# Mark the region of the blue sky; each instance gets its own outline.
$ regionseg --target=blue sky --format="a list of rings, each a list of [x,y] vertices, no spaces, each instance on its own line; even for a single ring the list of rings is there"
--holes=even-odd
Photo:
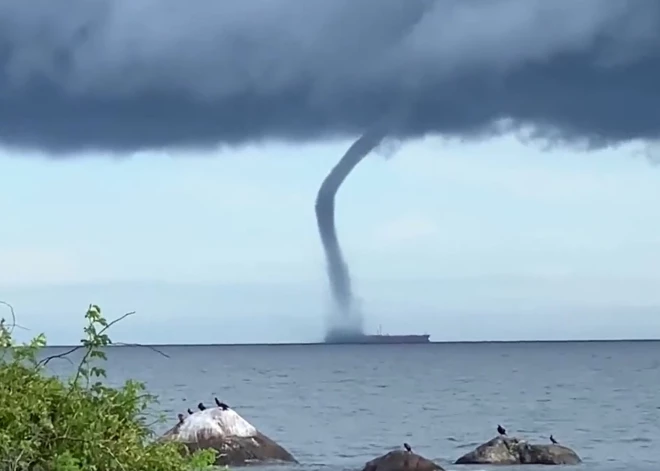
[[[313,203],[319,184],[350,143],[339,141],[306,145],[272,144],[214,151],[154,152],[116,158],[94,156],[56,161],[6,150],[0,153],[0,268],[0,298],[15,305],[25,337],[44,330],[53,343],[73,343],[79,338],[83,312],[89,302],[100,303],[110,318],[135,309],[137,314],[117,327],[114,336],[119,342],[180,343],[313,341],[321,337],[329,302],[323,255],[315,224]],[[660,223],[656,217],[660,201],[660,170],[640,157],[636,146],[586,153],[558,148],[547,152],[509,136],[473,144],[434,138],[404,143],[394,156],[372,155],[357,168],[340,191],[337,206],[338,231],[370,331],[430,333],[434,340],[660,337]]]

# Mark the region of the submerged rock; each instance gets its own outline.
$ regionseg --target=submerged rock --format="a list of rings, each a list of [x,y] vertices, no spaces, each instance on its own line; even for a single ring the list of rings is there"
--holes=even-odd
[[[573,465],[581,463],[579,456],[570,448],[556,444],[530,444],[523,440],[503,436],[499,436],[479,446],[457,460],[454,464],[486,464],[505,465],[528,464],[551,465]]]
[[[228,465],[237,466],[273,461],[297,462],[289,452],[274,441],[261,433],[253,426],[232,409],[225,410],[217,407],[199,411],[189,415],[162,436],[162,440],[169,440],[183,443],[190,452],[202,449],[215,449],[218,453],[215,465],[222,466]]]
[[[361,471],[445,471],[439,465],[421,456],[414,453],[401,450],[395,450],[374,459],[365,464]]]

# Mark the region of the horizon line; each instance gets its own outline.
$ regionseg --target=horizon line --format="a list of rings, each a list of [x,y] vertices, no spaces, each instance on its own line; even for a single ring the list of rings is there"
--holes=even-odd
[[[211,344],[207,343],[193,344],[178,343],[164,344],[138,343],[121,343],[111,344],[106,347],[119,348],[144,347],[149,348],[176,347],[274,347],[297,346],[347,346],[364,345],[368,346],[385,345],[413,345],[417,346],[426,345],[473,345],[478,344],[482,345],[489,344],[534,344],[541,343],[546,344],[555,343],[559,344],[574,343],[647,343],[660,342],[660,338],[622,338],[620,339],[569,339],[561,340],[557,339],[521,340],[472,340],[450,341],[432,341],[425,343],[375,343],[371,344],[349,343],[326,343],[321,341],[315,342],[294,342],[272,343],[223,343]],[[83,348],[81,344],[62,344],[60,345],[46,345],[45,348],[74,348],[78,347]]]

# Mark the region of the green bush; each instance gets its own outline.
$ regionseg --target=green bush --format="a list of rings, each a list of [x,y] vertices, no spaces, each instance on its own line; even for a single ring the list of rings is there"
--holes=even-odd
[[[188,455],[179,443],[158,442],[147,422],[147,408],[157,400],[146,392],[143,384],[130,380],[121,388],[107,387],[102,382],[106,372],[97,365],[106,358],[103,348],[111,344],[107,331],[116,321],[108,323],[97,306],[91,305],[86,314],[85,339],[81,340],[82,359],[72,378],[63,380],[47,373],[46,366],[50,360],[64,355],[39,359],[40,350],[46,345],[45,335],[39,335],[28,344],[18,345],[12,338],[13,325],[9,326],[3,319],[0,323],[0,471],[177,471],[206,469],[214,462],[214,452],[206,451]]]

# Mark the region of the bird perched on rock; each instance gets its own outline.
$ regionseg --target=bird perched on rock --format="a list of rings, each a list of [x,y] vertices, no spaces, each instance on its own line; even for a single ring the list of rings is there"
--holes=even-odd
[[[412,453],[412,449],[410,445],[408,443],[404,443],[403,445],[405,449],[408,453]]]
[[[178,417],[179,423],[183,423],[184,421],[184,415],[180,413],[179,412]]]
[[[198,409],[201,411],[205,410],[206,408],[202,402],[201,401],[198,405]]]
[[[499,434],[505,436],[506,434],[506,430],[500,425],[498,425],[497,430]]]
[[[217,406],[221,408],[223,410],[228,410],[229,408],[229,406],[228,405],[224,403],[219,401],[217,397],[213,399],[214,400]]]
[[[193,411],[189,408],[188,407],[187,411],[189,415],[192,415],[193,413]]]
[[[550,435],[550,439],[551,443],[557,445],[558,443],[554,437],[552,436],[554,435]]]

